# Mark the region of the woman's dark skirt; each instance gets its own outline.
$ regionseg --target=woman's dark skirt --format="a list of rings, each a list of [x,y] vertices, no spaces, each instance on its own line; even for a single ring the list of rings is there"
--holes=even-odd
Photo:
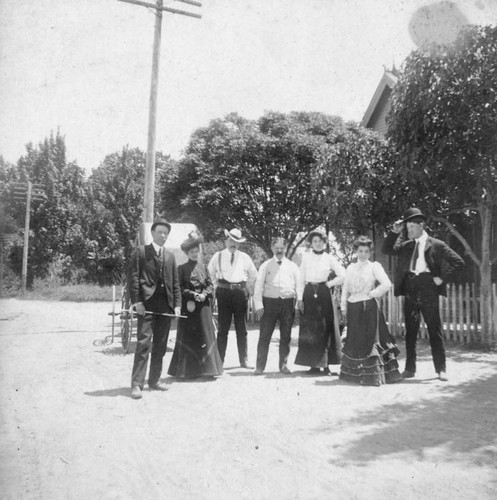
[[[196,310],[190,313],[184,307],[181,313],[187,315],[187,319],[179,318],[176,342],[170,365],[168,370],[168,374],[178,378],[212,377],[221,375],[223,371],[223,365],[218,351],[214,328],[210,300],[203,303],[196,303]]]
[[[347,302],[347,334],[343,350],[340,378],[357,384],[378,386],[384,383],[393,383],[402,380],[397,359],[399,351],[392,336],[389,332],[382,313],[379,309],[375,299],[353,303]]]
[[[304,314],[300,314],[300,322],[298,348],[295,364],[304,366],[325,368],[329,365],[340,364],[341,352],[340,334],[338,324],[337,310],[332,300],[331,291],[324,283],[314,285],[307,283],[303,292]]]

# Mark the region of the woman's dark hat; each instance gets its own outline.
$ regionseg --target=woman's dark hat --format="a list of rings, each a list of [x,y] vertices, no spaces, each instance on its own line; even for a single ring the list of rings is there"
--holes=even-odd
[[[426,221],[426,216],[417,208],[413,207],[408,209],[404,212],[404,213],[402,217],[402,222],[406,222],[414,218],[420,218]]]
[[[186,253],[193,248],[198,247],[203,241],[203,239],[201,235],[195,231],[192,231],[189,235],[187,239],[180,245],[181,249]]]
[[[308,235],[307,239],[309,243],[311,243],[314,236],[319,236],[317,237],[321,238],[326,244],[328,240],[326,233],[324,231],[316,229],[316,230],[311,231]]]
[[[155,226],[161,225],[166,226],[168,229],[170,233],[171,229],[171,226],[169,222],[167,220],[158,218],[160,219],[155,219],[151,227],[151,231],[155,231],[153,230],[157,227]]]

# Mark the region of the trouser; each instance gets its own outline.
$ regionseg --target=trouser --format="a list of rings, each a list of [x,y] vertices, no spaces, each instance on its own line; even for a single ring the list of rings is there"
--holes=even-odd
[[[137,341],[133,365],[131,386],[138,386],[143,389],[145,380],[149,356],[151,354],[150,366],[148,382],[149,386],[156,384],[159,380],[162,372],[163,358],[167,350],[167,345],[171,321],[170,317],[151,314],[146,314],[143,316],[138,316],[137,335]],[[174,313],[167,305],[167,295],[163,292],[157,292],[150,300],[145,302],[145,309],[149,311]]]
[[[279,369],[286,367],[290,350],[291,332],[293,324],[295,311],[295,300],[292,298],[287,299],[277,298],[269,298],[263,297],[264,312],[260,324],[260,334],[257,349],[257,358],[256,369],[264,371],[266,365],[271,338],[277,323],[279,321],[280,334],[279,353]]]
[[[420,324],[422,314],[427,326],[433,361],[436,372],[446,371],[446,363],[445,348],[439,310],[439,303],[438,288],[434,282],[431,273],[422,273],[417,276],[408,274],[405,279],[405,283],[406,295],[404,305],[404,310],[406,329],[406,364],[405,368],[407,371],[416,372],[416,345]]]
[[[241,288],[227,289],[218,287],[216,290],[216,295],[218,306],[218,332],[217,343],[220,356],[224,363],[227,344],[228,335],[231,323],[233,317],[237,340],[238,353],[241,366],[247,363],[247,338],[246,319],[248,300],[248,294],[246,288]]]

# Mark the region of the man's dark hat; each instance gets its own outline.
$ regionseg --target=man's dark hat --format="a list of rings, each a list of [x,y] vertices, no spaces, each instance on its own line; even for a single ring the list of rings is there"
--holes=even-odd
[[[417,208],[414,207],[407,209],[404,213],[402,217],[402,221],[405,222],[414,218],[420,218],[424,220],[426,220],[426,216]]]
[[[193,232],[190,232],[188,238],[181,244],[181,248],[186,254],[191,249],[200,245],[203,241],[203,239],[201,235],[195,231],[191,231]]]
[[[162,225],[167,227],[170,233],[171,229],[171,225],[170,224],[167,220],[159,218],[157,219],[155,219],[151,227],[151,231],[154,231],[155,227],[159,225]]]
[[[315,229],[309,233],[307,239],[309,243],[311,243],[314,236],[318,236],[319,237],[326,243],[328,240],[326,233],[324,231],[317,229]]]

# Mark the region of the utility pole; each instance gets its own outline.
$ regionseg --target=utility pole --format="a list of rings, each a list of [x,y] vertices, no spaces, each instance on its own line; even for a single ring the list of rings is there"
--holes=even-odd
[[[163,0],[157,0],[155,5],[139,0],[119,0],[119,1],[142,6],[154,9],[156,18],[155,22],[152,65],[151,85],[150,89],[148,131],[145,180],[144,191],[143,223],[140,228],[139,241],[142,245],[145,240],[145,224],[153,221],[154,215],[155,164],[156,148],[157,97],[158,84],[162,23],[162,11],[201,19],[201,15],[195,13],[168,7],[164,7]],[[176,0],[186,4],[201,8],[202,3],[192,0]]]
[[[34,200],[41,200],[46,198],[43,185],[39,184],[33,184],[29,179],[26,183],[14,183],[14,198],[18,199],[26,197],[25,230],[24,231],[23,258],[22,263],[21,292],[22,296],[24,296],[26,291],[27,275],[28,255],[29,240],[30,222],[31,202]]]

